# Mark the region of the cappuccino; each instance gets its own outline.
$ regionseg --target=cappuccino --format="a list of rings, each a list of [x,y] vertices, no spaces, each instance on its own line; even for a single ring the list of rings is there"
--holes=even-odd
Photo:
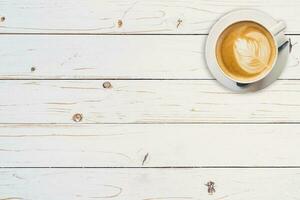
[[[232,79],[238,82],[249,82],[254,81],[262,77],[268,73],[272,68],[276,59],[277,55],[277,49],[276,44],[272,35],[266,28],[262,26],[257,23],[250,21],[242,21],[233,24],[226,28],[222,33],[218,39],[216,46],[216,52],[217,61],[220,67],[225,74]]]

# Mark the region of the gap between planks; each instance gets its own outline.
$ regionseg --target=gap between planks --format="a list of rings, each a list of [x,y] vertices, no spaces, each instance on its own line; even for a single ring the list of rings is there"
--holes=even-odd
[[[0,169],[300,169],[300,166],[172,166],[152,167],[95,167],[97,166],[91,167],[74,167],[70,166],[62,167],[36,167],[32,166],[26,167],[13,167],[15,166],[1,167],[0,165]]]
[[[112,33],[78,33],[80,32],[74,33],[58,33],[60,32],[54,33],[28,33],[24,32],[22,33],[12,32],[8,32],[4,33],[0,32],[0,36],[3,35],[38,35],[61,36],[59,35],[68,36],[77,36],[75,35],[82,36],[207,36],[210,34],[186,34],[188,33],[182,34],[171,34],[173,33],[168,34],[160,33],[162,34],[156,33],[157,34],[138,33],[120,33],[116,34]],[[287,33],[286,36],[300,36],[300,34],[298,33]]]
[[[273,121],[267,122],[213,122],[209,121],[205,122],[206,121],[202,121],[200,122],[123,122],[125,123],[119,122],[121,123],[115,122],[110,122],[90,123],[83,123],[81,122],[76,124],[72,122],[73,123],[21,123],[23,122],[17,123],[0,123],[0,127],[2,125],[24,125],[28,126],[41,125],[206,125],[204,124],[211,125],[223,125],[221,124],[228,125],[295,125],[300,124],[300,121],[294,122],[296,121],[288,122],[271,122]]]

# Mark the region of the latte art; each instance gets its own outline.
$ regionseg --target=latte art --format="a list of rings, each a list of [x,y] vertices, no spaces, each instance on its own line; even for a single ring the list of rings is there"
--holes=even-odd
[[[252,39],[246,39],[239,38],[235,43],[233,49],[234,47],[234,53],[241,68],[243,70],[248,73],[258,73],[265,68],[267,68],[269,63],[270,57],[269,58],[270,53],[270,49],[269,44],[265,41],[259,41]]]
[[[276,54],[276,47],[272,35],[263,27],[256,23],[247,21],[248,22],[239,22],[232,25],[223,32],[220,37],[217,44],[216,53],[219,64],[221,68],[227,75],[236,80],[247,81],[251,81],[256,79],[263,75],[271,69],[275,60]]]

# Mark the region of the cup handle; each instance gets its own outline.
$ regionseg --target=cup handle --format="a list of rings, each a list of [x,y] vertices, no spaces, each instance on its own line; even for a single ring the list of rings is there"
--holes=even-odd
[[[288,41],[288,40],[284,34],[284,30],[286,29],[286,25],[285,22],[281,21],[280,20],[277,24],[272,27],[271,27],[270,31],[273,35],[277,43],[278,47],[279,48]]]

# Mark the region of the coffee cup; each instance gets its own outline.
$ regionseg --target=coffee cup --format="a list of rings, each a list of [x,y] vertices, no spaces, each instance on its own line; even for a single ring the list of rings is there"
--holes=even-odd
[[[287,39],[284,34],[286,27],[284,22],[280,21],[271,27],[266,27],[258,21],[250,20],[243,20],[241,21],[236,21],[225,28],[217,38],[215,50],[215,54],[218,66],[226,77],[235,82],[241,84],[248,84],[260,81],[264,78],[271,72],[275,65],[278,57],[278,49],[285,44]]]

